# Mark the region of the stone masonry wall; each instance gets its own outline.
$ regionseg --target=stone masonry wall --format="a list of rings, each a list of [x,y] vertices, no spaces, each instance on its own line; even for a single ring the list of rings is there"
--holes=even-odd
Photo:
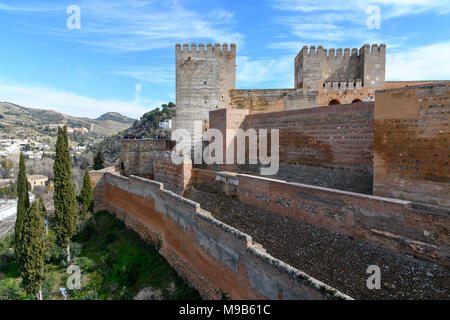
[[[131,140],[122,140],[121,145],[121,150],[120,154],[119,167],[121,174],[126,176],[135,175],[143,177],[153,177],[154,173],[153,166],[153,157],[155,152],[165,151],[170,149],[171,143],[169,140],[150,139],[135,139]]]
[[[211,184],[214,179],[224,195],[237,199],[243,203],[249,204],[287,217],[351,237],[358,240],[362,240],[392,251],[410,255],[446,266],[450,266],[450,240],[448,234],[450,227],[450,216],[448,210],[436,210],[407,201],[367,195],[277,180],[242,174],[234,174],[217,172],[215,177],[198,169],[193,171],[192,181],[195,188],[212,191]]]
[[[321,89],[325,87],[327,83],[336,89],[343,86],[347,87],[354,84],[356,90],[362,87],[371,88],[383,88],[385,84],[385,72],[386,46],[383,44],[379,46],[375,44],[371,46],[366,44],[358,50],[357,48],[349,49],[325,49],[321,46],[315,47],[316,46],[307,47],[305,45],[295,59],[295,88],[303,89],[303,93],[319,93]]]
[[[210,213],[202,210],[198,204],[164,189],[162,184],[134,176],[129,178],[107,173],[99,177],[99,173],[91,173],[95,178],[95,210],[107,210],[123,221],[145,239],[151,241],[161,241],[160,252],[177,272],[199,291],[206,299],[220,299],[222,292],[226,292],[233,299],[351,299],[344,294],[267,254],[261,246],[253,242],[251,237],[213,218]]]
[[[443,207],[450,208],[450,168],[449,164],[450,156],[450,81],[438,83],[377,91],[375,107],[375,157],[374,194],[410,200]]]
[[[309,108],[317,105],[317,96],[313,96],[309,97],[303,94],[302,90],[292,89],[240,89],[238,90],[231,90],[230,93],[231,100],[230,105],[231,108],[249,110],[250,114],[258,113],[271,112]]]
[[[366,193],[372,193],[373,155],[373,103],[355,103],[355,104],[268,113],[252,114],[248,115],[241,110],[225,109],[210,112],[211,127],[221,130],[239,128],[244,130],[253,129],[279,129],[279,150],[280,168],[277,177],[293,181]],[[229,151],[230,140],[235,139],[227,133],[225,145],[225,151]]]
[[[217,44],[213,46],[209,44],[205,47],[204,43],[198,46],[193,43],[190,47],[187,43],[181,47],[178,43],[175,48],[176,54],[176,102],[177,106],[176,115],[174,122],[174,129],[187,129],[193,136],[194,132],[194,121],[198,120],[202,122],[203,130],[208,128],[208,123],[209,111],[220,108],[225,108],[230,102],[229,91],[235,88],[236,48],[235,44],[231,44],[229,48],[227,44],[221,45]]]
[[[163,183],[165,189],[169,190],[181,195],[190,181],[192,168],[192,163],[190,159],[184,160],[182,164],[178,165],[174,164],[171,158],[171,152],[161,152],[159,153],[155,153],[153,158],[154,176],[154,180]]]

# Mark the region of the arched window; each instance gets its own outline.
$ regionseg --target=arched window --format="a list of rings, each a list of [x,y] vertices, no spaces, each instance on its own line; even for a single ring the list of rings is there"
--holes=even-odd
[[[362,102],[362,100],[357,98],[358,99],[355,99],[351,102],[353,103],[357,103]]]
[[[329,106],[333,105],[337,105],[341,104],[339,100],[335,99],[334,99],[329,102]]]

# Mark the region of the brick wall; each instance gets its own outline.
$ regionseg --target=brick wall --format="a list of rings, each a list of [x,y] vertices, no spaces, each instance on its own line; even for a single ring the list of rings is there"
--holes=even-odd
[[[292,89],[240,89],[236,90],[230,90],[230,96],[231,100],[230,107],[232,108],[249,110],[250,114],[300,109],[313,107],[317,105],[316,95],[310,97],[304,96],[302,90]]]
[[[407,201],[367,195],[271,179],[248,175],[217,172],[215,180],[221,187],[224,194],[237,198],[240,202],[252,205],[303,222],[324,228],[332,232],[338,232],[356,239],[366,241],[389,250],[410,255],[444,265],[450,265],[450,240],[447,233],[450,228],[450,216],[448,210],[442,209],[438,210],[434,208],[420,205]],[[195,187],[202,189],[202,178],[207,185],[212,183],[211,171],[209,174],[196,170],[193,174]]]
[[[299,182],[359,192],[372,193],[373,157],[373,103],[354,103],[354,104],[278,112],[245,115],[241,110],[224,109],[211,112],[210,116],[211,128],[217,128],[223,132],[225,127],[229,129],[240,128],[244,130],[252,129],[280,129],[280,169],[277,176],[281,178]],[[232,136],[227,135],[225,144],[227,150]]]
[[[374,194],[410,200],[450,208],[450,168],[449,164],[450,154],[450,132],[449,128],[450,118],[450,81],[439,83],[377,91],[375,109],[375,140],[374,145],[375,157]]]
[[[154,176],[154,180],[155,180],[164,184],[165,189],[172,191],[178,194],[183,194],[183,193],[191,178],[192,163],[190,159],[183,161],[183,163],[179,165],[174,164],[171,158],[171,152],[160,152],[158,153],[154,153],[153,158]]]
[[[228,293],[232,299],[349,299],[349,297],[321,282],[267,254],[261,246],[253,242],[251,237],[213,218],[211,214],[201,209],[198,204],[163,189],[162,184],[141,178],[135,177],[128,178],[108,173],[103,174],[100,178],[98,173],[91,173],[94,178],[96,211],[106,209],[147,240],[161,240],[160,252],[177,272],[196,288],[206,299],[220,299],[222,292]],[[100,199],[101,206],[97,207]]]
[[[135,140],[122,140],[119,164],[120,173],[126,176],[135,175],[145,177],[153,177],[154,172],[153,169],[153,153],[168,150],[169,150],[172,143],[168,140],[150,139],[139,139]]]

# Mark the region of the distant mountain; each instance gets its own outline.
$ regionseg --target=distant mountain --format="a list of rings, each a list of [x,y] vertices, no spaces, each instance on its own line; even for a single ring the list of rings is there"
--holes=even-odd
[[[109,120],[126,124],[128,124],[131,126],[134,122],[136,120],[118,113],[114,112],[109,112],[107,113],[106,113],[96,119],[98,121],[104,121]]]
[[[90,133],[96,137],[104,137],[116,134],[132,126],[134,120],[117,113],[108,113],[97,119],[82,118],[69,116],[56,111],[29,108],[6,102],[0,102],[0,139],[3,138],[9,139],[14,138],[54,138],[56,135],[56,129],[59,125],[66,124],[70,131],[74,133],[79,132]]]

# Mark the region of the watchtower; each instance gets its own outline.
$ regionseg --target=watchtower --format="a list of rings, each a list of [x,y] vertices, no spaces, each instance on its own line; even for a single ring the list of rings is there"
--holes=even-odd
[[[371,46],[367,44],[359,49],[355,48],[351,49],[325,49],[321,46],[315,47],[316,46],[307,47],[305,45],[295,59],[295,88],[302,89],[304,93],[312,94],[321,92],[324,87],[330,90],[372,88],[384,88],[385,82],[385,72],[386,46],[382,43],[379,47],[376,43]]]
[[[174,129],[188,129],[194,138],[194,121],[202,120],[203,128],[203,132],[209,127],[209,111],[226,107],[230,102],[229,90],[235,89],[236,77],[235,73],[236,67],[236,45],[218,44],[208,44],[205,49],[205,44],[199,44],[185,45],[176,44],[175,48],[176,54],[176,115],[174,123]]]

